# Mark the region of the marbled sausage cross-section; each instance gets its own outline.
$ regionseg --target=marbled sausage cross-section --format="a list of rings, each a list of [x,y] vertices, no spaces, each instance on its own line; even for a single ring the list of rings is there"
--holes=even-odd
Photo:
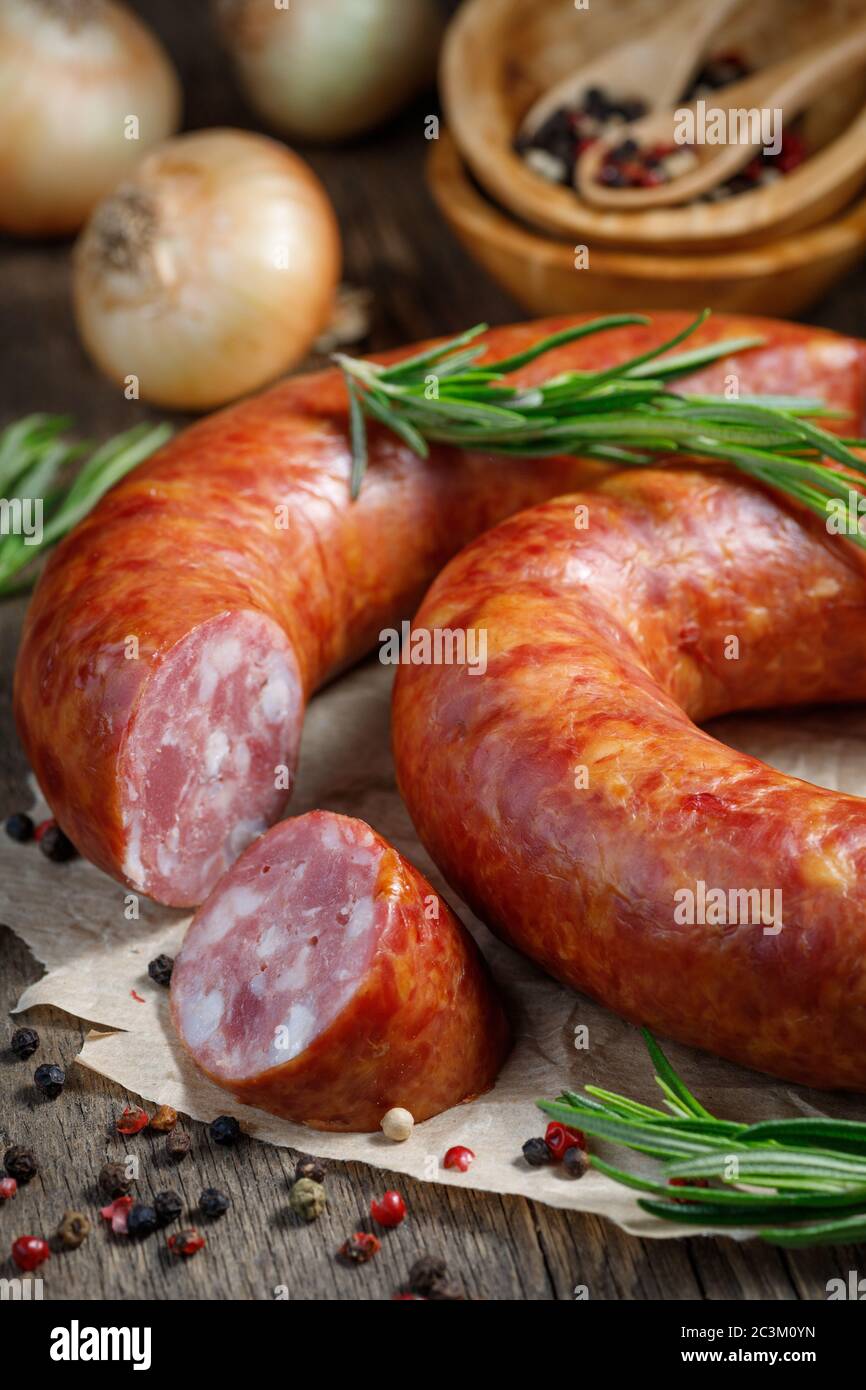
[[[201,1070],[243,1102],[318,1129],[375,1131],[387,1109],[402,1105],[420,1121],[491,1088],[508,1048],[508,1027],[489,974],[468,932],[420,874],[365,823],[331,813],[316,812],[279,824],[255,842],[226,875],[193,920],[174,968],[171,988],[173,1016],[180,1037]]]

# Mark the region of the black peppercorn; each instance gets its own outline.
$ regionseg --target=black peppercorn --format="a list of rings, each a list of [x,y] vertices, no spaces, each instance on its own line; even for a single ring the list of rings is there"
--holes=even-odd
[[[230,1205],[230,1198],[215,1188],[207,1188],[202,1191],[199,1200],[199,1206],[204,1215],[211,1217],[217,1217],[225,1213]]]
[[[151,1233],[158,1227],[157,1214],[154,1207],[140,1203],[135,1203],[129,1210],[127,1218],[127,1234],[132,1237],[143,1236]]]
[[[11,1039],[10,1046],[13,1053],[21,1060],[28,1060],[39,1047],[40,1041],[39,1036],[35,1029],[25,1027],[16,1030]]]
[[[23,843],[32,839],[35,827],[31,817],[23,813],[16,813],[8,817],[5,823],[5,829],[8,836],[14,840]]]
[[[241,1135],[241,1129],[239,1123],[234,1117],[223,1115],[216,1118],[209,1126],[209,1133],[212,1140],[219,1145],[233,1146]]]
[[[109,1162],[104,1165],[99,1174],[98,1183],[101,1192],[112,1199],[127,1195],[132,1185],[133,1180],[128,1174],[124,1164],[119,1162]]]
[[[32,1151],[21,1146],[13,1146],[7,1150],[4,1156],[4,1163],[7,1174],[11,1177],[15,1178],[19,1185],[26,1185],[38,1173],[38,1164]]]
[[[553,1155],[544,1138],[536,1137],[530,1139],[524,1143],[522,1150],[526,1162],[533,1167],[539,1167],[553,1162]]]
[[[180,1162],[189,1152],[191,1148],[191,1138],[188,1133],[175,1129],[167,1135],[165,1147],[167,1155],[176,1162]]]
[[[577,1178],[584,1176],[590,1166],[585,1152],[578,1146],[573,1146],[566,1149],[563,1155],[563,1168],[570,1177]]]
[[[50,860],[54,862],[65,862],[77,856],[76,848],[57,824],[51,824],[44,832],[39,841],[40,850]]]
[[[424,1298],[430,1297],[433,1289],[442,1285],[447,1278],[447,1267],[445,1262],[440,1256],[426,1255],[416,1261],[410,1269],[408,1285],[410,1291]]]
[[[172,1190],[158,1192],[155,1196],[154,1205],[158,1227],[163,1228],[178,1218],[182,1211],[183,1205],[180,1196]]]
[[[157,984],[166,987],[170,985],[174,963],[174,958],[161,954],[149,962],[147,969],[149,977]]]
[[[465,1296],[461,1288],[450,1279],[445,1261],[439,1257],[427,1255],[415,1262],[410,1271],[408,1287],[411,1294],[431,1301],[463,1301]]]
[[[303,1157],[298,1160],[295,1171],[295,1181],[305,1178],[309,1179],[318,1184],[323,1184],[327,1170],[325,1164],[319,1159],[308,1157]]]
[[[45,1063],[37,1067],[34,1073],[34,1082],[37,1088],[49,1099],[56,1099],[61,1093],[64,1087],[66,1078],[64,1069],[55,1064]]]

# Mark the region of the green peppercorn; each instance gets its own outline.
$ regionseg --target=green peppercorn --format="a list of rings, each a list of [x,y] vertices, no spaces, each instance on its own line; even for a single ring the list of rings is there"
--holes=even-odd
[[[326,1208],[326,1194],[323,1185],[308,1178],[301,1178],[292,1186],[290,1194],[290,1204],[294,1212],[307,1222],[311,1222],[319,1217]]]
[[[88,1237],[92,1228],[89,1218],[83,1213],[72,1211],[65,1211],[57,1231],[58,1240],[66,1249],[77,1249]]]

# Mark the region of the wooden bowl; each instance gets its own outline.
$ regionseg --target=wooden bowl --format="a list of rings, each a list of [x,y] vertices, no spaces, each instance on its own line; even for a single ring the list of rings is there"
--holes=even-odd
[[[597,310],[678,309],[730,311],[792,317],[816,300],[866,254],[866,197],[838,218],[807,232],[781,238],[764,246],[715,255],[653,254],[591,248],[588,268],[576,270],[574,247],[527,228],[486,199],[471,179],[448,132],[442,131],[432,148],[427,167],[429,186],[440,209],[467,251],[512,297],[534,316]]]
[[[450,130],[474,175],[492,197],[526,221],[551,233],[591,244],[658,250],[723,250],[773,240],[783,233],[818,225],[846,206],[866,181],[866,110],[860,77],[836,86],[807,114],[805,132],[815,154],[781,181],[719,202],[639,212],[606,211],[583,202],[572,189],[554,185],[533,172],[513,149],[513,140],[525,112],[543,91],[597,52],[621,40],[624,32],[652,21],[659,0],[594,0],[590,8],[577,10],[573,0],[466,0],[450,25],[443,49],[439,85]],[[731,16],[715,46],[738,51],[755,68],[787,56],[863,13],[863,0],[826,0],[818,7],[810,0],[749,0]],[[785,203],[780,206],[780,184],[786,187]]]

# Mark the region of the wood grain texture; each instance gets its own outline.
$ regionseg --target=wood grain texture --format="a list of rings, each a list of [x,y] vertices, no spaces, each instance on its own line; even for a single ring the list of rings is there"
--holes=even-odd
[[[42,1101],[30,1082],[37,1061],[72,1062],[88,1026],[55,1010],[35,1009],[27,1020],[40,1030],[43,1046],[32,1062],[18,1063],[4,1047],[14,1025],[7,1012],[40,968],[9,930],[0,931],[0,1123],[3,1143],[27,1143],[39,1154],[41,1176],[0,1210],[0,1279],[15,1274],[7,1253],[15,1235],[53,1232],[65,1208],[84,1208],[99,1225],[80,1251],[56,1255],[44,1268],[46,1299],[271,1299],[282,1284],[292,1299],[389,1299],[420,1252],[442,1252],[471,1299],[568,1300],[584,1285],[591,1299],[824,1299],[827,1280],[859,1266],[857,1250],[781,1253],[754,1243],[695,1239],[648,1242],[628,1237],[606,1222],[524,1201],[417,1183],[358,1165],[333,1165],[328,1178],[329,1212],[310,1228],[299,1224],[288,1209],[288,1186],[295,1162],[292,1153],[247,1141],[231,1152],[211,1145],[205,1126],[186,1121],[194,1151],[179,1167],[165,1161],[162,1137],[117,1138],[112,1125],[129,1098],[115,1085],[71,1064],[66,1093],[56,1102]],[[307,152],[334,197],[344,229],[348,280],[374,289],[376,313],[370,346],[383,347],[486,319],[497,324],[520,314],[460,251],[425,192],[423,118],[433,107],[428,97],[394,127],[347,150]],[[68,304],[68,245],[47,247],[0,242],[0,290],[4,327],[0,340],[0,423],[32,410],[70,411],[97,438],[158,413],[124,399],[93,372],[77,344]],[[171,1260],[159,1235],[137,1244],[111,1236],[96,1216],[95,1178],[103,1162],[129,1152],[141,1157],[140,1195],[173,1186],[187,1203],[186,1224],[204,1186],[218,1186],[233,1198],[232,1210],[219,1221],[203,1223],[209,1248],[187,1263]],[[159,30],[183,72],[189,126],[250,123],[198,8],[164,0],[137,5]],[[10,679],[23,602],[0,605],[0,816],[24,804],[26,767],[11,724]],[[343,1269],[333,1257],[343,1238],[364,1224],[370,1200],[391,1184],[403,1191],[412,1215],[401,1228],[385,1236],[381,1254],[364,1268]],[[866,275],[848,281],[820,310],[815,320],[853,333],[864,322]]]

